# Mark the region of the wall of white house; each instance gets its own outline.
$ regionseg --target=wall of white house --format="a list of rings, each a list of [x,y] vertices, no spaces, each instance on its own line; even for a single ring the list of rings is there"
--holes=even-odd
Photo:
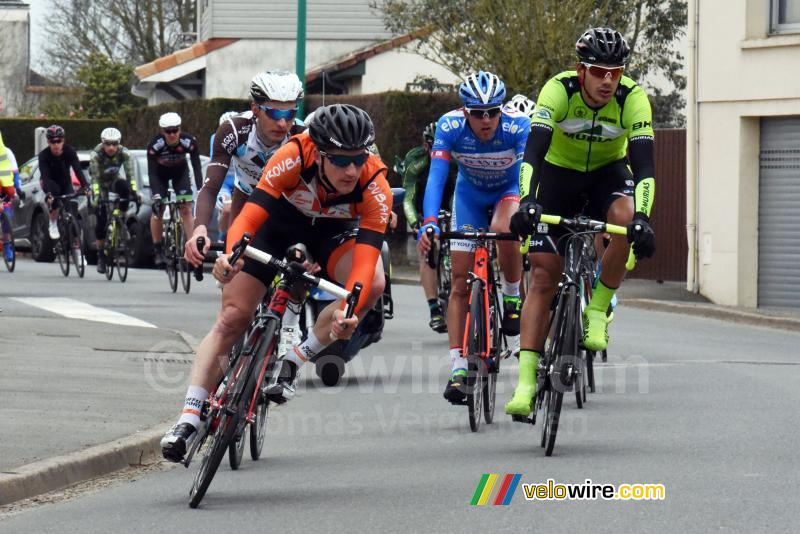
[[[270,68],[279,68],[295,71],[295,41],[283,39],[244,39],[208,54],[207,61],[205,87],[205,98],[223,97],[234,98],[247,98],[250,80],[258,71]],[[307,71],[317,66],[328,63],[356,49],[368,46],[373,42],[343,41],[310,41],[306,45]]]
[[[366,60],[365,73],[361,81],[360,92],[365,94],[382,92],[390,90],[404,90],[406,83],[410,83],[419,75],[436,78],[440,83],[454,84],[460,83],[461,79],[440,65],[417,54],[399,48],[373,57]]]
[[[768,16],[769,0],[746,0],[738,3],[725,0],[705,0],[699,2],[698,65],[698,105],[699,137],[697,174],[699,178],[698,217],[699,292],[719,304],[752,307],[757,305],[758,269],[759,117],[800,115],[800,70],[787,66],[796,65],[800,52],[800,34],[768,37]],[[696,170],[688,168],[690,176]]]

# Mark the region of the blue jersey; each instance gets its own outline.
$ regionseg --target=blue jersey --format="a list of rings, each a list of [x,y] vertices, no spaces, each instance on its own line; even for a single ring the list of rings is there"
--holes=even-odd
[[[447,180],[450,158],[454,159],[458,165],[457,183],[466,182],[473,191],[492,193],[516,187],[518,191],[519,171],[530,127],[530,119],[521,113],[505,110],[501,112],[500,122],[493,138],[485,143],[480,142],[469,126],[462,109],[457,109],[442,115],[437,124],[435,138],[431,153],[431,163],[423,206],[424,223],[435,222],[441,205],[444,186]]]

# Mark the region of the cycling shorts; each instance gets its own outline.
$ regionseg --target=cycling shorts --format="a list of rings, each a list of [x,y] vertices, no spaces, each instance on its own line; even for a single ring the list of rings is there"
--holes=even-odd
[[[451,230],[458,231],[474,231],[480,229],[488,230],[491,222],[491,214],[501,202],[508,201],[519,202],[518,184],[514,182],[510,183],[503,188],[493,191],[485,191],[477,188],[467,180],[459,179],[456,184],[454,196],[451,223]],[[451,251],[462,251],[471,252],[475,250],[475,242],[470,240],[453,240],[450,244]]]
[[[343,255],[354,247],[358,224],[358,220],[323,217],[311,218],[301,213],[282,197],[271,207],[269,216],[266,221],[258,230],[252,244],[256,248],[278,257],[283,258],[288,248],[298,243],[304,243],[312,259],[321,266],[321,270],[317,275],[333,281],[333,271],[336,264]],[[246,257],[243,270],[261,281],[265,286],[269,285],[277,274],[277,269]]]
[[[626,159],[621,159],[593,171],[585,172],[560,167],[544,161],[540,171],[540,178],[536,198],[546,214],[558,215],[571,218],[581,214],[599,220],[605,220],[608,209],[617,198],[634,195],[634,183],[632,174]],[[567,240],[561,238],[569,232],[558,225],[549,225],[542,223],[537,228],[537,234],[531,238],[530,252],[536,252],[564,254]]]
[[[193,193],[190,181],[189,165],[171,168],[159,167],[159,171],[158,175],[149,177],[151,190],[154,195],[157,194],[165,201],[169,199],[168,192],[170,181],[178,202],[189,202],[193,200]]]

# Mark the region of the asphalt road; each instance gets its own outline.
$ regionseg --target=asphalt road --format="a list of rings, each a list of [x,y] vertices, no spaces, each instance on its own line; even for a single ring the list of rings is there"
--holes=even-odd
[[[469,432],[466,408],[449,406],[440,396],[449,367],[446,339],[429,331],[420,288],[394,285],[396,317],[387,326],[383,342],[364,351],[351,365],[345,385],[327,390],[307,371],[299,397],[273,412],[263,459],[254,463],[246,456],[241,470],[233,473],[224,462],[198,510],[187,507],[188,490],[198,465],[150,473],[68,501],[40,506],[0,520],[1,532],[128,532],[241,531],[321,532],[340,531],[426,532],[431,531],[563,531],[626,532],[793,531],[800,485],[800,461],[797,454],[800,362],[797,358],[800,334],[671,314],[619,308],[612,326],[609,362],[598,369],[598,392],[590,396],[584,410],[576,410],[574,398],[565,396],[564,418],[553,456],[546,459],[538,443],[540,427],[513,423],[501,411],[517,375],[515,363],[508,362],[499,381],[497,421],[476,434]],[[210,284],[191,296],[168,294],[163,273],[133,272],[126,287],[99,280],[69,280],[74,295],[167,328],[182,328],[199,337],[213,316],[216,298]],[[521,484],[545,483],[552,478],[557,483],[664,484],[664,501],[526,501]],[[483,473],[521,473],[521,483],[508,507],[472,507],[468,505]],[[40,290],[45,294],[64,283],[52,264]]]

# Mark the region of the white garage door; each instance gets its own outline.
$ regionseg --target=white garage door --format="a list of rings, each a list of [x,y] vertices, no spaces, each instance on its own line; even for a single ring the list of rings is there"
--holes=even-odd
[[[761,120],[759,202],[759,260],[758,305],[800,308],[800,117],[765,118]]]

